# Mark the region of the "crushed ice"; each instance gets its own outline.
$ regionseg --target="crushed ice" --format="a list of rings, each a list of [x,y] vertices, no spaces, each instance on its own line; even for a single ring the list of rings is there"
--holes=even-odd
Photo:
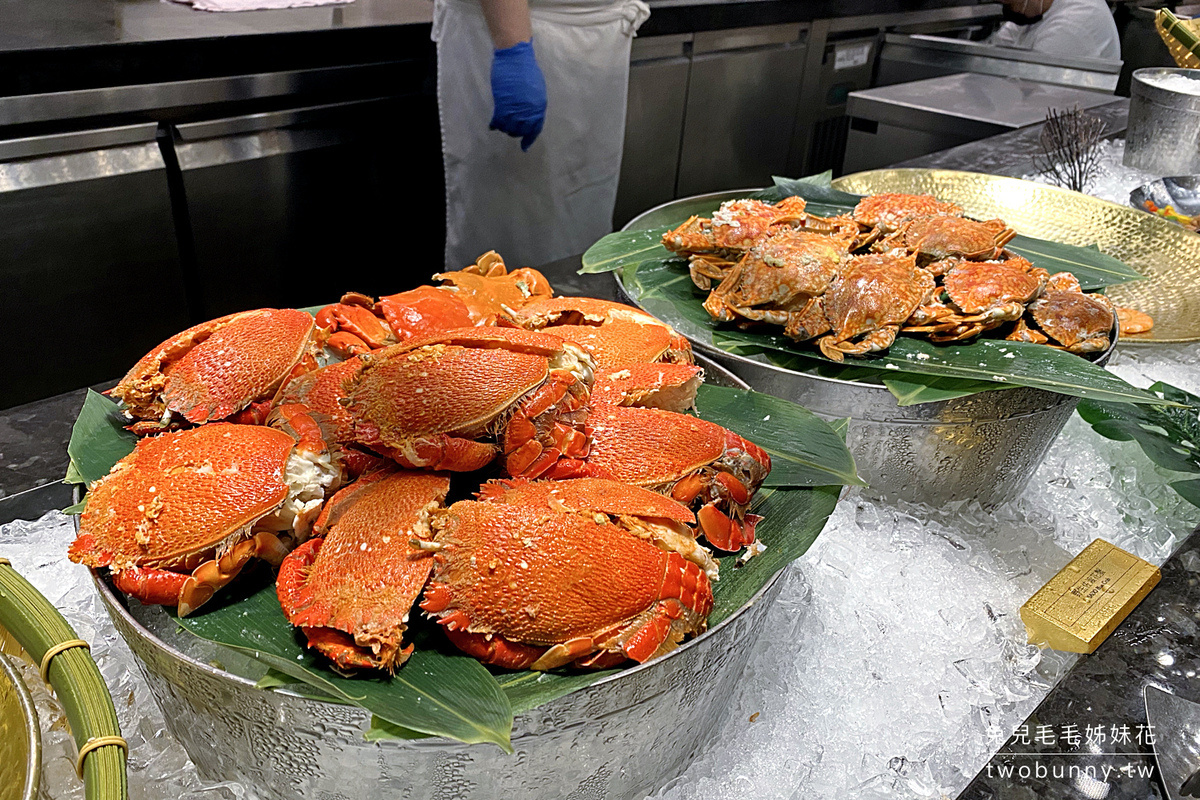
[[[957,795],[1068,669],[1076,657],[1028,646],[1017,611],[1026,598],[1098,535],[1155,563],[1162,563],[1200,520],[1200,511],[1184,502],[1166,485],[1178,476],[1155,467],[1135,445],[1102,439],[1074,415],[1020,498],[990,511],[968,502],[937,508],[867,499],[856,489],[845,497],[809,554],[789,570],[787,581],[730,705],[732,710],[718,743],[699,755],[684,774],[653,795],[660,800],[787,800],[812,797],[931,798]],[[128,648],[114,631],[83,569],[63,557],[74,530],[68,518],[53,512],[37,522],[0,525],[0,551],[61,610],[91,648],[114,697],[124,734],[131,744],[130,795],[134,800],[168,798],[239,800],[249,795],[239,784],[205,782],[168,731]],[[1200,345],[1119,348],[1110,367],[1139,387],[1161,379],[1200,394]],[[29,668],[46,739],[44,798],[83,798],[73,771],[74,752],[58,708]]]

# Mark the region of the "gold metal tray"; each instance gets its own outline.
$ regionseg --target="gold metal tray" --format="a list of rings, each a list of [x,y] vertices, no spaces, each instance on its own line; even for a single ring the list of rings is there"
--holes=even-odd
[[[1200,341],[1200,237],[1160,217],[1062,188],[1013,178],[948,170],[912,169],[886,169],[851,174],[833,181],[836,189],[859,194],[887,192],[927,193],[961,205],[971,216],[981,219],[1000,217],[1024,235],[1081,246],[1093,245],[1129,265],[1147,278],[1109,288],[1106,293],[1117,304],[1150,313],[1156,324],[1147,334],[1121,335],[1121,345],[1130,344]]]

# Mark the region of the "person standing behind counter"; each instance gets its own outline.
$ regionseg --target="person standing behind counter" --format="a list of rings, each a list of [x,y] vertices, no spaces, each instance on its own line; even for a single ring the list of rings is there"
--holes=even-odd
[[[1003,0],[1005,23],[985,41],[990,44],[1065,56],[1117,60],[1121,59],[1120,39],[1112,14],[1104,0]]]
[[[490,249],[498,251],[511,266],[535,266],[582,252],[610,230],[622,154],[632,36],[650,12],[643,0],[434,0],[433,40],[437,43],[438,97],[442,131],[447,207],[446,268],[459,269]]]

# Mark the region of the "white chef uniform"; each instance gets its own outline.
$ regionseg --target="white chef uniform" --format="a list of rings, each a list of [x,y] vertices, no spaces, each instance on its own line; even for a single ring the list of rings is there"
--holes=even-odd
[[[511,267],[533,266],[582,252],[610,229],[622,154],[632,36],[650,14],[643,0],[530,0],[534,51],[547,86],[547,110],[543,132],[527,152],[521,152],[519,139],[488,128],[493,112],[490,73],[494,48],[478,0],[434,0],[433,40],[437,42],[438,88],[446,182],[447,217],[446,268],[460,269],[488,250],[497,250]]]
[[[1066,56],[1114,60],[1121,60],[1120,40],[1112,14],[1104,0],[1054,0],[1050,7],[1045,11],[1040,21],[1025,26],[1007,21],[986,41],[991,44]],[[1023,11],[1018,1],[1014,10]]]

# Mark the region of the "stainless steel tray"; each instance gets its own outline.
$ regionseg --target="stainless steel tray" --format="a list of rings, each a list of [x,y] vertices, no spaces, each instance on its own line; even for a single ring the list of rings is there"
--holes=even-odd
[[[310,699],[291,692],[257,689],[253,680],[213,664],[235,665],[248,657],[215,645],[204,646],[212,653],[198,659],[175,646],[191,635],[177,629],[162,610],[133,604],[133,608],[94,572],[95,585],[117,630],[129,644],[170,729],[207,780],[238,780],[260,798],[331,800],[403,796],[407,800],[460,800],[598,798],[618,800],[644,797],[681,773],[721,728],[730,711],[728,703],[771,606],[783,586],[779,572],[742,608],[713,628],[662,658],[631,668],[515,717],[512,756],[489,744],[468,745],[440,738],[365,741],[371,715],[361,708]],[[746,387],[738,378],[701,357],[710,383]]]
[[[935,505],[962,500],[975,500],[988,507],[1011,500],[1021,492],[1075,408],[1077,398],[1025,387],[986,392],[951,400],[901,407],[887,387],[804,374],[776,366],[761,357],[734,355],[693,340],[693,347],[732,371],[754,389],[796,402],[826,419],[850,417],[846,443],[856,459],[859,475],[869,484],[868,493]],[[681,221],[690,214],[748,193],[744,190],[688,197],[650,209],[627,223],[626,229],[651,228]],[[1111,346],[1094,361],[1106,364],[1118,340],[1114,329]],[[616,275],[618,289],[628,302],[637,304]]]
[[[33,699],[19,671],[4,652],[0,651],[0,797],[15,800],[35,800],[38,796],[41,773],[41,740],[39,723]],[[5,631],[0,627],[0,643],[5,637]]]

